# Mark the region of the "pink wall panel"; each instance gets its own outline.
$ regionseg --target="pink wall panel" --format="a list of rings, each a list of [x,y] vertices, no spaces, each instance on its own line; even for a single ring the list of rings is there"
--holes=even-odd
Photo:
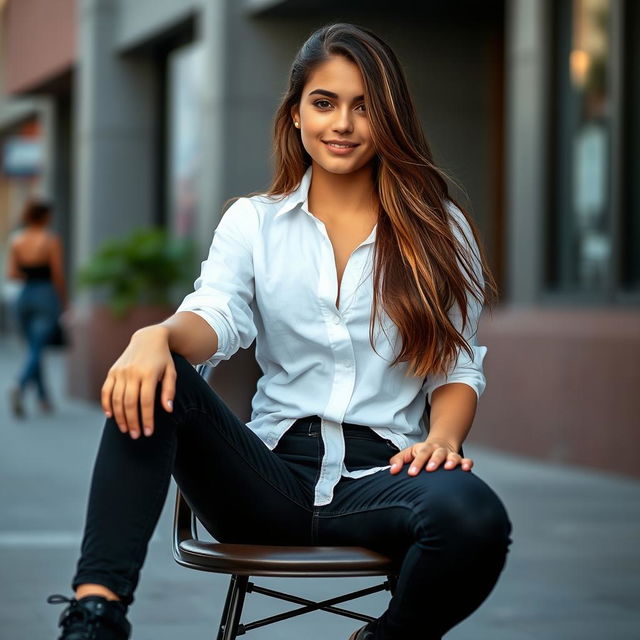
[[[579,309],[495,310],[492,317],[483,317],[478,340],[489,348],[484,364],[488,385],[479,403],[477,419],[469,436],[470,440],[521,454],[551,461],[595,467],[606,471],[639,477],[638,453],[640,447],[640,316],[635,310]]]
[[[5,89],[8,94],[16,94],[31,90],[65,72],[73,65],[76,55],[76,0],[8,0],[4,9],[3,22],[3,54],[5,69]]]

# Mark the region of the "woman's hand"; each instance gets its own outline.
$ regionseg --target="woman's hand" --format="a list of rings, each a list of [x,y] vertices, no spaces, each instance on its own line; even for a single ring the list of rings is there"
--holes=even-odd
[[[435,471],[444,460],[444,469],[454,469],[460,462],[462,470],[469,471],[474,464],[471,458],[462,458],[454,445],[443,439],[437,438],[427,438],[424,442],[418,443],[402,450],[389,459],[391,466],[390,473],[395,474],[401,471],[404,464],[411,462],[408,475],[416,475],[426,467],[426,471]]]
[[[133,439],[140,437],[141,433],[138,409],[141,411],[144,434],[149,437],[153,432],[153,417],[157,382],[162,381],[162,406],[170,413],[173,409],[173,400],[175,393],[175,382],[177,376],[168,343],[169,332],[166,327],[155,325],[138,330],[134,333],[127,348],[111,367],[102,388],[101,397],[101,405],[107,417],[114,417],[122,434],[128,432]]]

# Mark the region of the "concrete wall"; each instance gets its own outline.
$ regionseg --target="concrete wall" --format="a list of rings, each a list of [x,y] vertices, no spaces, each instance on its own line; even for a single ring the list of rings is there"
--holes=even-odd
[[[117,30],[114,40],[114,47],[119,50],[126,50],[160,36],[176,24],[195,14],[199,14],[206,9],[207,4],[216,11],[223,4],[222,0],[159,0],[113,0],[117,7]]]

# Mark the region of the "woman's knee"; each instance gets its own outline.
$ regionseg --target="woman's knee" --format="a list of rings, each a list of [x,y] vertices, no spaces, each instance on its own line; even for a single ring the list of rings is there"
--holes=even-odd
[[[176,372],[177,378],[179,380],[183,378],[202,379],[195,366],[190,363],[184,356],[174,351],[170,351],[170,352]]]
[[[174,400],[174,408],[201,406],[213,397],[217,399],[216,395],[205,379],[200,375],[196,369],[185,357],[178,353],[171,351],[171,355],[174,365],[176,373]]]
[[[465,545],[473,544],[484,547],[508,547],[511,543],[512,524],[503,503],[494,491],[483,480],[469,472],[459,469],[457,473],[460,477],[448,487],[444,486],[437,490],[432,489],[424,493],[424,498],[415,515],[419,531],[428,536],[435,534],[445,540],[451,541],[458,540]],[[455,474],[457,470],[447,470],[442,469],[440,473]]]
[[[505,549],[511,544],[512,525],[504,505],[497,495],[488,485],[484,485],[485,489],[469,506],[472,518],[467,518],[467,524],[469,535],[477,539],[480,544]]]
[[[176,375],[174,386],[173,400],[175,405],[178,399],[193,383],[188,381],[193,375],[197,376],[197,372],[185,357],[178,353],[171,351],[170,353],[173,363]],[[160,381],[156,390],[156,401],[161,402],[161,392],[163,388],[163,381]]]

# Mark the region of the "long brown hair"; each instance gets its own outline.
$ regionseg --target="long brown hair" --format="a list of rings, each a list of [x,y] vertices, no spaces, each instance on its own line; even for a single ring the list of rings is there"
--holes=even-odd
[[[374,349],[374,326],[381,306],[398,329],[403,346],[389,366],[408,361],[408,372],[421,377],[448,372],[462,347],[472,358],[472,349],[447,315],[455,304],[465,327],[472,298],[480,305],[491,304],[498,292],[473,220],[460,204],[449,195],[446,174],[435,165],[412,99],[402,67],[391,48],[369,29],[348,23],[334,23],[319,28],[305,41],[292,63],[288,88],[275,115],[273,146],[275,174],[266,196],[287,195],[297,188],[311,160],[292,121],[290,109],[300,102],[303,88],[314,69],[333,55],[342,55],[357,65],[362,75],[371,134],[376,150],[373,175],[380,205],[377,225],[373,274],[373,308],[369,338]],[[452,205],[458,208],[469,226],[465,231],[448,209]],[[474,269],[473,252],[481,264],[481,272]]]

